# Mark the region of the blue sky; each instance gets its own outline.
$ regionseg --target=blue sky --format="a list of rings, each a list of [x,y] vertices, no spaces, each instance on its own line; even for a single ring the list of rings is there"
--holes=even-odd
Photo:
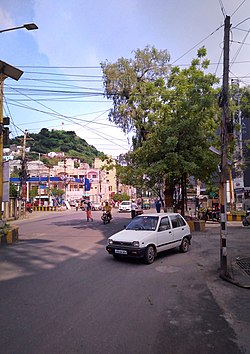
[[[177,65],[188,65],[195,56],[198,48],[205,44],[212,64],[208,70],[222,78],[222,58],[224,14],[231,16],[230,78],[239,78],[241,86],[250,85],[250,4],[249,0],[122,0],[70,0],[0,0],[0,30],[34,22],[40,29],[33,31],[22,29],[1,33],[0,59],[24,71],[24,73],[18,82],[6,78],[4,85],[4,116],[10,116],[12,136],[21,135],[26,128],[30,133],[37,133],[42,128],[71,130],[99,150],[114,156],[124,153],[130,148],[131,136],[125,136],[120,129],[109,123],[107,118],[111,102],[102,97],[103,89],[100,66],[100,62],[107,60],[114,62],[121,57],[131,58],[133,50],[142,49],[147,45],[153,45],[158,49],[167,49],[171,57],[170,63]]]

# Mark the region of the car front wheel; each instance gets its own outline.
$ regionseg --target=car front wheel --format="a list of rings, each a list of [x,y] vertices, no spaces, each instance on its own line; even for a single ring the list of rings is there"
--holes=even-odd
[[[155,251],[153,246],[148,246],[146,249],[144,257],[144,262],[147,264],[152,264],[154,262],[155,256]]]
[[[190,243],[188,238],[186,237],[184,237],[180,246],[180,251],[184,253],[186,253],[189,249],[189,247]]]

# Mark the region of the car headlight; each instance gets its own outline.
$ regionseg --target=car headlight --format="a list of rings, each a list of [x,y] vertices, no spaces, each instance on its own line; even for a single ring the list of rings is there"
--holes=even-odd
[[[132,244],[133,247],[139,247],[139,241],[133,241]]]
[[[108,239],[108,244],[110,244],[108,245],[113,244],[113,240],[112,239]]]

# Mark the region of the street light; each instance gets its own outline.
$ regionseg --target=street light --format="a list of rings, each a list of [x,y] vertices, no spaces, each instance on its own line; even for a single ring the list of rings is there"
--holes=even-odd
[[[0,60],[0,222],[2,219],[2,213],[3,191],[3,88],[4,80],[9,77],[17,81],[18,81],[21,76],[24,72]]]
[[[0,34],[1,33],[5,32],[19,29],[24,28],[28,30],[34,30],[38,29],[37,25],[34,23],[27,23],[29,24],[25,24],[21,26],[10,28],[2,30],[0,30]]]

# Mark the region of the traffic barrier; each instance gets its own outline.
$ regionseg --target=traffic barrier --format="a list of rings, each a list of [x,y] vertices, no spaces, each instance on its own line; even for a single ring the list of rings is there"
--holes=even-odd
[[[205,231],[205,221],[203,220],[188,220],[187,222],[190,228],[190,231],[193,232],[198,232]]]
[[[18,241],[19,237],[19,228],[16,226],[10,226],[3,235],[0,236],[0,245],[4,245],[6,244],[8,245],[13,244],[13,243]]]
[[[239,221],[239,222],[243,220],[244,216],[245,215],[240,215],[228,214],[227,216],[227,220],[230,221]]]
[[[35,211],[57,211],[57,207],[55,206],[34,206],[31,208]]]

